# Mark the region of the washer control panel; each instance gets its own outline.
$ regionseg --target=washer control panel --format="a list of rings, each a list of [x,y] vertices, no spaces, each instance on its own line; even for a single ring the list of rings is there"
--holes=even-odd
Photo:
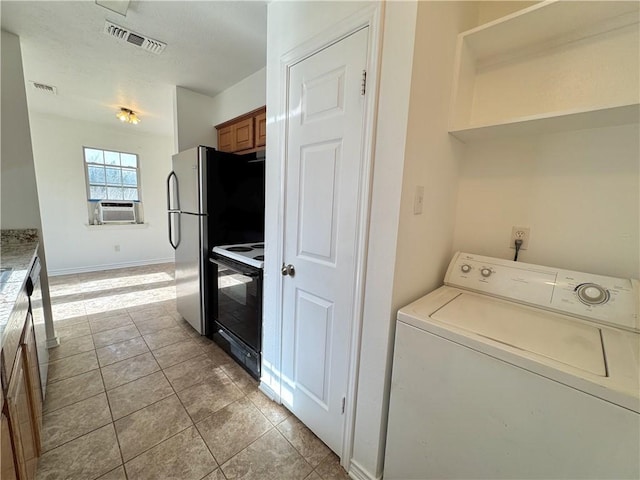
[[[626,329],[640,332],[640,316],[639,281],[630,279],[624,279],[571,271],[483,256],[459,252],[454,255],[445,277],[445,284],[511,300],[530,305]]]

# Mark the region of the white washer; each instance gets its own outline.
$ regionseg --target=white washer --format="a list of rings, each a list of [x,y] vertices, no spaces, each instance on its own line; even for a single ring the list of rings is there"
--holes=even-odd
[[[385,480],[399,479],[490,478],[594,478],[601,479],[640,478],[640,330],[638,282],[545,267],[457,252],[450,264],[442,287],[398,311],[384,475]]]

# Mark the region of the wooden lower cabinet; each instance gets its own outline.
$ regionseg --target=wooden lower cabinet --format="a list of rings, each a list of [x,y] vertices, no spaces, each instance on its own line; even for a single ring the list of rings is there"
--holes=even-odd
[[[43,400],[42,389],[40,377],[39,365],[35,332],[32,315],[30,313],[24,327],[22,343],[25,366],[25,371],[29,388],[29,396],[34,424],[33,426],[38,457],[41,452],[41,440],[42,422]]]
[[[1,413],[0,436],[0,479],[5,480],[15,480],[18,478],[16,468],[15,455],[9,423],[4,396],[1,397],[0,404]]]
[[[6,403],[11,435],[17,466],[18,478],[30,480],[35,478],[39,449],[39,442],[36,423],[37,421],[31,398],[32,394],[29,379],[27,356],[24,345],[20,345],[17,352],[12,374],[8,385]]]

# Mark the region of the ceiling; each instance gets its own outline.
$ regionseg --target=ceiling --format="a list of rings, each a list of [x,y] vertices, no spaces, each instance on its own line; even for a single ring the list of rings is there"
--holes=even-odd
[[[173,134],[173,88],[177,85],[206,95],[213,96],[264,67],[266,60],[266,1],[131,1],[125,17],[96,4],[93,0],[71,1],[13,1],[2,0],[0,4],[2,29],[20,36],[29,109],[72,118],[160,134]],[[111,37],[103,32],[105,20],[167,44],[163,53],[157,55]],[[120,124],[114,115],[121,107],[131,108],[142,118],[139,125]],[[52,95],[35,89],[29,81],[55,86],[58,95]]]

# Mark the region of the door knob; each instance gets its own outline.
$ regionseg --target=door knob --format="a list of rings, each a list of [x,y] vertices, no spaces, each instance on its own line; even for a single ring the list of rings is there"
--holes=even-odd
[[[291,264],[285,265],[284,262],[281,268],[281,274],[284,276],[294,276],[295,274],[295,269],[293,265]]]

